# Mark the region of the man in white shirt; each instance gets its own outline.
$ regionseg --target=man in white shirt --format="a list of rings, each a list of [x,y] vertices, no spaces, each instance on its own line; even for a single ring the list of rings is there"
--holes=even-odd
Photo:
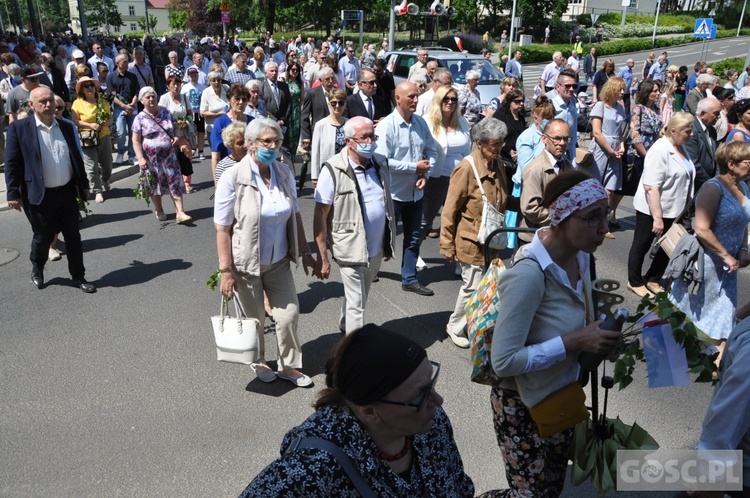
[[[433,100],[436,91],[443,86],[452,86],[453,83],[452,74],[447,68],[437,68],[434,73],[430,89],[420,96],[417,105],[416,113],[419,115],[424,117],[428,112]]]
[[[567,60],[567,68],[575,72],[576,76],[576,82],[579,82],[580,62],[579,53],[575,50],[573,50],[570,57]]]
[[[428,53],[427,49],[423,48],[419,48],[417,52],[417,61],[413,64],[409,70],[408,77],[407,79],[411,79],[414,74],[420,74],[426,77],[427,73]]]
[[[98,72],[95,65],[99,62],[105,62],[109,68],[110,72],[114,71],[115,65],[114,61],[110,58],[103,54],[103,49],[101,43],[95,42],[92,47],[94,54],[93,56],[89,58],[88,62],[92,69],[93,74],[92,77],[94,79],[98,79]]]
[[[321,169],[315,194],[314,235],[318,254],[314,274],[323,281],[329,277],[331,267],[327,251],[329,238],[332,257],[339,265],[344,294],[339,322],[339,331],[349,334],[365,325],[364,311],[373,278],[378,272],[383,260],[388,261],[393,257],[396,233],[393,203],[390,195],[388,170],[372,156],[376,143],[373,122],[367,118],[358,116],[350,119],[344,126],[346,146],[344,150],[327,161],[327,166]],[[335,226],[345,220],[353,224],[354,237],[341,238],[331,234],[331,228],[328,224],[329,217]],[[342,194],[351,190],[340,187],[344,183],[360,194],[355,196]]]
[[[346,56],[339,61],[339,67],[343,73],[346,87],[347,95],[351,95],[356,86],[360,69],[360,65],[355,56],[355,49],[353,47],[347,47],[345,52]]]
[[[564,67],[565,60],[560,51],[554,53],[552,62],[546,65],[539,81],[539,87],[543,90],[542,95],[549,91],[553,90],[556,83],[557,76]]]
[[[567,144],[567,157],[574,165],[576,156],[575,151],[577,143],[577,125],[578,115],[575,96],[577,85],[573,72],[569,69],[565,69],[559,73],[556,82],[554,96],[552,96],[553,91],[548,93],[555,108],[555,118],[562,119],[567,123],[569,128],[570,140]]]

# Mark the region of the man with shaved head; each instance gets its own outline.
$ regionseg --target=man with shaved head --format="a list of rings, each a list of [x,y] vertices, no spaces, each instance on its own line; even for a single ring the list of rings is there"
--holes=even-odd
[[[7,133],[5,164],[8,204],[10,208],[24,212],[31,225],[33,233],[30,256],[32,268],[30,281],[39,289],[43,289],[45,285],[43,269],[48,259],[50,246],[57,232],[63,233],[67,251],[68,266],[74,285],[86,293],[95,292],[95,287],[84,279],[83,251],[79,229],[77,197],[88,199],[89,186],[82,155],[77,145],[76,132],[71,122],[55,119],[55,95],[48,87],[38,87],[31,92],[29,101],[33,110],[33,115],[10,123]]]
[[[421,224],[423,204],[423,190],[437,159],[437,154],[432,135],[424,119],[415,113],[419,96],[417,86],[410,82],[402,82],[395,89],[396,106],[393,112],[381,120],[376,129],[378,139],[375,153],[379,160],[387,164],[390,173],[391,193],[394,203],[395,215],[402,220],[404,238],[403,242],[401,274],[403,290],[425,296],[434,295],[433,291],[419,283],[416,277],[416,268],[421,241]]]

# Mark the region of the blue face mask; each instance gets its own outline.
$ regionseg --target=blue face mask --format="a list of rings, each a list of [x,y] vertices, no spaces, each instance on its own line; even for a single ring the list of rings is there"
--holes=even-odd
[[[12,78],[15,83],[20,83],[21,81],[21,76],[19,75],[13,75]]]
[[[258,161],[264,164],[269,165],[278,158],[278,149],[271,149],[263,147],[258,147],[255,156]]]
[[[370,159],[372,156],[377,146],[376,141],[371,143],[357,143],[357,151],[356,149],[357,154],[365,158]]]
[[[548,123],[549,121],[549,119],[543,119],[540,125],[540,129],[543,131]]]

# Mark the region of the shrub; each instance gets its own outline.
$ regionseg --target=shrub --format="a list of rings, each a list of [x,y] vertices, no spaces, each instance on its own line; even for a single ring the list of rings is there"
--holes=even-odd
[[[714,71],[714,74],[718,76],[723,79],[725,79],[727,70],[732,69],[736,70],[741,73],[744,69],[744,58],[735,57],[735,58],[726,59],[717,63],[711,65]]]
[[[627,23],[623,26],[618,24],[602,23],[606,34],[614,38],[650,37],[653,33],[653,21],[651,24],[639,23]],[[680,25],[668,26],[664,26],[660,23],[657,27],[657,34],[688,33],[693,32],[694,26]]]

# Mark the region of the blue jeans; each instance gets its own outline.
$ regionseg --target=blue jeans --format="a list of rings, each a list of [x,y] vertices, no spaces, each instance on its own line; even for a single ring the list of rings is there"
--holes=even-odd
[[[409,285],[418,282],[416,275],[416,266],[420,248],[421,240],[421,225],[423,206],[423,199],[413,202],[404,202],[393,200],[397,223],[400,218],[403,226],[403,244],[401,274],[402,278],[402,285]]]
[[[127,115],[122,108],[115,106],[114,113],[114,118],[117,135],[117,154],[124,154],[125,148],[125,143],[127,138],[128,146],[127,150],[128,154],[128,158],[131,160],[135,159],[135,155],[132,144],[132,127],[136,113],[135,110],[131,115]]]

